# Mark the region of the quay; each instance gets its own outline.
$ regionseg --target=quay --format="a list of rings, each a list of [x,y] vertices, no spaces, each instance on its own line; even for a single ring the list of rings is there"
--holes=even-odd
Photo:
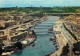
[[[60,26],[60,22],[58,20],[53,28],[54,31],[59,32],[60,31],[62,33],[58,33],[58,34],[54,32],[56,37],[56,41],[57,40],[59,45],[59,49],[57,51],[53,52],[54,53],[49,56],[60,56],[62,51],[63,46],[65,46],[66,45],[68,41],[64,36],[60,29],[59,24]]]
[[[53,28],[54,31],[58,31],[59,32],[60,31],[62,33],[56,33],[54,32],[57,40],[59,44],[60,48],[59,46],[59,49],[49,56],[61,56],[62,51],[64,46],[66,46],[67,43],[69,46],[69,51],[68,56],[77,56],[73,54],[75,53],[72,52],[73,44],[77,42],[73,37],[65,28],[63,25],[63,21],[59,20],[58,20]],[[62,54],[62,56],[63,56],[63,55]]]

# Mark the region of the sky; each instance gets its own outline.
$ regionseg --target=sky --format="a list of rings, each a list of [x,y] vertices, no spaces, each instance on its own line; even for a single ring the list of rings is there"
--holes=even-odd
[[[44,7],[48,7],[61,6],[80,6],[80,0],[0,0],[0,7],[17,7],[15,6],[22,7],[31,7],[29,6],[37,7],[41,6]]]

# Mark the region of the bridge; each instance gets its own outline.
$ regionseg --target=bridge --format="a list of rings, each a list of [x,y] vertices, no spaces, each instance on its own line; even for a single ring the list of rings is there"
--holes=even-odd
[[[49,29],[47,28],[33,28],[36,29]]]
[[[51,33],[55,33],[52,31],[33,31],[36,33],[49,33],[47,32]]]
[[[79,15],[80,15],[80,13],[42,13],[45,15],[52,15],[59,16],[57,15],[62,16],[72,15],[76,15],[74,14]]]
[[[44,27],[53,27],[51,26],[45,26],[42,25],[38,26],[33,28],[35,28],[43,26]]]
[[[58,31],[33,31],[36,33],[51,33],[60,34],[62,32]]]
[[[50,27],[54,25],[38,25],[40,26],[36,26],[38,27],[42,26],[46,27]]]

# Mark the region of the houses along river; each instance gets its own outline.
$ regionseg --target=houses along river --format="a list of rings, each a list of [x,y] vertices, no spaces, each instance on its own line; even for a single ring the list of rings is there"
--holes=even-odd
[[[17,52],[9,56],[44,56],[49,53],[54,52],[56,49],[55,44],[54,46],[52,41],[50,41],[50,38],[54,38],[54,35],[52,33],[48,33],[48,29],[53,27],[55,23],[59,18],[58,16],[48,16],[48,20],[43,22],[42,22],[36,26],[34,27],[36,28],[32,28],[36,33],[37,38],[35,42],[35,46],[30,46],[26,48],[25,48],[19,52]]]

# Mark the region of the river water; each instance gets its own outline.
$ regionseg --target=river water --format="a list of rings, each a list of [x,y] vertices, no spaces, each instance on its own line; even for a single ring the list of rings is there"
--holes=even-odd
[[[48,16],[48,20],[41,23],[36,26],[35,25],[35,30],[33,27],[33,29],[36,33],[37,38],[35,42],[35,46],[30,46],[24,49],[19,52],[17,52],[9,56],[44,56],[49,53],[54,52],[56,49],[55,45],[53,45],[53,42],[48,39],[53,38],[54,38],[54,35],[50,33],[48,33],[48,29],[53,27],[55,23],[59,18],[58,16]]]

